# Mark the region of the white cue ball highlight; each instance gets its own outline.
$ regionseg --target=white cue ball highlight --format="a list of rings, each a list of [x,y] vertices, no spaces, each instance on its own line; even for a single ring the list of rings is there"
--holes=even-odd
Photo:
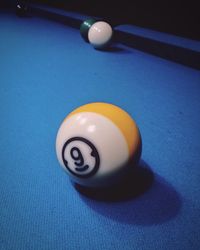
[[[90,27],[88,34],[88,39],[90,43],[94,48],[99,49],[103,49],[107,47],[110,43],[112,39],[113,33],[112,27],[106,22],[102,21],[99,21],[95,23]]]

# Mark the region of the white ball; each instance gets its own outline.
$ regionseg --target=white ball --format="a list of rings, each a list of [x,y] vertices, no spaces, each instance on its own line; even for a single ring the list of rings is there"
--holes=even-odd
[[[107,47],[111,41],[113,35],[113,31],[111,26],[106,22],[102,21],[99,21],[95,23],[90,27],[88,34],[88,38],[89,42],[93,45],[94,48],[98,49],[102,49]]]

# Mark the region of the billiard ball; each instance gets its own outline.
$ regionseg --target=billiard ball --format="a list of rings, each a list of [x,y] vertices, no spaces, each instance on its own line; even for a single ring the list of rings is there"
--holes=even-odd
[[[89,42],[88,37],[88,32],[90,28],[96,21],[95,19],[91,18],[92,19],[85,20],[80,26],[80,33],[83,39],[87,42]]]
[[[101,187],[112,186],[118,183],[128,172],[128,171],[136,166],[140,158],[142,146],[140,132],[135,122],[128,113],[119,107],[112,104],[98,102],[100,103],[91,103],[81,106],[70,113],[64,120],[58,130],[56,141],[56,152],[59,163],[68,174],[72,181],[82,186],[91,187]]]
[[[88,34],[88,39],[90,43],[94,48],[99,49],[106,49],[110,44],[112,40],[113,34],[113,30],[111,26],[107,22],[101,21],[99,21],[95,23],[90,27]]]
[[[24,3],[22,1],[20,2],[16,5],[16,15],[20,17],[26,17],[27,16],[28,8],[28,4]]]

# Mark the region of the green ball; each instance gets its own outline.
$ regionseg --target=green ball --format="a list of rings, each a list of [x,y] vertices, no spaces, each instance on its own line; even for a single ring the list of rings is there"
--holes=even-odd
[[[91,26],[96,22],[98,22],[94,19],[90,19],[86,20],[81,24],[80,29],[80,33],[83,39],[87,42],[89,42],[88,37],[88,33]]]

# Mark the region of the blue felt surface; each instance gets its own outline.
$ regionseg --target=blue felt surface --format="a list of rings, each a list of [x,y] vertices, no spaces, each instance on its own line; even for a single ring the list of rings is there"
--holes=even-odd
[[[155,249],[198,250],[200,246],[199,238],[200,218],[200,172],[199,168],[200,160],[200,71],[117,44],[115,51],[103,52],[94,50],[90,45],[83,42],[77,30],[49,20],[36,18],[19,19],[13,14],[0,12],[0,19],[0,148],[0,250],[55,249],[111,249],[138,250]],[[117,104],[129,112],[135,119],[139,125],[143,140],[143,149],[141,167],[148,166],[154,174],[154,183],[143,195],[124,201],[96,201],[78,193],[58,164],[55,153],[55,137],[61,121],[75,107],[92,101],[103,101]]]

